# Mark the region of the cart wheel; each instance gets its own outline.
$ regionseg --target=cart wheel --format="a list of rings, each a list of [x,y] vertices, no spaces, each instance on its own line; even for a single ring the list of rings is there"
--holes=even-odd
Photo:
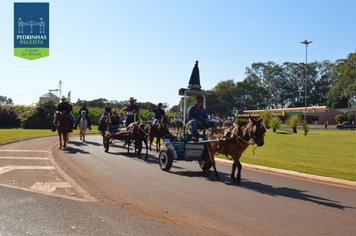
[[[199,161],[199,164],[202,170],[205,171],[209,170],[212,166],[213,165],[211,159],[210,159],[208,150],[205,146],[203,152]]]
[[[158,159],[161,170],[165,171],[169,171],[172,166],[173,162],[173,156],[171,152],[171,150],[166,149],[162,149],[159,153]]]

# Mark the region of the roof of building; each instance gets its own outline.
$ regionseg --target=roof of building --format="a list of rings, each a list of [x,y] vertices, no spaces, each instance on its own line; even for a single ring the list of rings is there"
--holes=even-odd
[[[324,112],[331,108],[329,108],[326,106],[316,106],[314,107],[305,107],[287,108],[268,109],[258,110],[244,110],[243,113],[261,113],[265,111],[278,112],[302,112],[306,110],[309,112]]]

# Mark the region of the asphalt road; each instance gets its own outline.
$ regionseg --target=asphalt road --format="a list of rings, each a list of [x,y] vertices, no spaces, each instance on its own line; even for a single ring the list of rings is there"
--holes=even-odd
[[[352,235],[356,234],[356,189],[341,187],[258,171],[243,169],[242,181],[239,186],[229,181],[230,165],[220,163],[217,167],[221,177],[217,180],[212,171],[202,173],[197,162],[175,162],[170,172],[162,172],[158,165],[155,152],[150,152],[149,160],[145,161],[132,155],[127,155],[126,150],[121,148],[122,143],[114,143],[110,149],[110,153],[104,153],[100,136],[90,136],[87,143],[83,145],[74,137],[66,150],[59,150],[54,138],[42,138],[8,145],[0,146],[0,165],[0,235],[126,235]],[[32,166],[33,169],[20,168],[17,166]],[[9,150],[26,150],[22,152]],[[49,169],[39,169],[44,166]]]

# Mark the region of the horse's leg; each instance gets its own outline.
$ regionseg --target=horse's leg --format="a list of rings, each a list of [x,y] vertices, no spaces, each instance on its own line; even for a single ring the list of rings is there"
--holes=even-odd
[[[156,151],[159,152],[160,148],[160,138],[158,134],[156,137]]]
[[[149,144],[150,142],[149,147],[150,151],[152,151],[152,148],[151,147],[154,137],[150,135],[149,138]]]
[[[232,169],[231,176],[231,180],[234,181],[236,180],[235,175],[235,171],[237,167],[237,161],[238,161],[233,155],[233,157],[234,161],[233,159]]]
[[[58,148],[62,148],[62,139],[61,134],[58,130],[59,141],[60,143],[60,147]]]
[[[220,177],[217,171],[216,167],[215,158],[214,159],[215,153],[211,153],[210,155],[210,159],[212,163],[215,175],[216,178],[220,178]]]
[[[62,133],[63,137],[63,141],[64,139],[63,144],[63,148],[66,148],[67,141],[68,135],[69,134],[64,132]]]
[[[238,158],[237,163],[238,172],[237,175],[237,183],[240,184],[241,178],[241,174],[242,166]]]
[[[138,158],[140,159],[140,157],[142,150],[142,140],[140,139],[136,139],[135,142],[135,147],[136,153]]]
[[[143,139],[144,145],[145,143],[146,151],[145,158],[143,159],[147,160],[148,156],[148,150],[147,139]]]

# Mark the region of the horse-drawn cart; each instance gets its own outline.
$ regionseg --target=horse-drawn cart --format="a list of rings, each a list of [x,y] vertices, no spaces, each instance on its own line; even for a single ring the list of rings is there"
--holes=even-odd
[[[147,143],[148,133],[148,127],[146,124],[138,122],[132,122],[128,127],[122,128],[117,128],[116,131],[111,131],[113,132],[107,131],[111,129],[109,129],[103,133],[103,142],[105,150],[105,153],[109,151],[110,144],[115,140],[123,141],[124,142],[124,146],[127,145],[127,152],[128,154],[130,150],[130,146],[131,142],[134,142],[134,148],[135,152],[139,158],[142,151],[142,142],[144,142],[146,149],[145,159],[147,159],[148,155],[148,147]]]
[[[214,164],[211,158],[210,158],[207,146],[207,143],[211,142],[215,142],[218,140],[207,140],[205,133],[205,129],[200,141],[192,141],[192,136],[188,132],[186,117],[187,109],[187,97],[197,96],[198,95],[203,96],[204,100],[204,106],[205,108],[206,95],[213,93],[210,91],[201,90],[198,64],[198,60],[193,69],[190,79],[188,88],[181,88],[179,91],[179,95],[184,96],[183,111],[183,129],[175,137],[171,137],[164,140],[165,147],[159,153],[159,164],[161,169],[165,171],[169,171],[172,166],[173,160],[198,161],[200,166],[203,171],[209,170]]]
[[[177,137],[168,139],[164,139],[165,148],[162,149],[159,153],[158,161],[161,169],[165,171],[169,171],[172,166],[174,160],[194,161],[198,161],[200,166],[203,171],[209,170],[213,164],[209,156],[208,150],[206,146],[206,142],[210,142],[209,140],[203,141],[194,142],[190,141],[189,135],[179,134],[178,133]]]

